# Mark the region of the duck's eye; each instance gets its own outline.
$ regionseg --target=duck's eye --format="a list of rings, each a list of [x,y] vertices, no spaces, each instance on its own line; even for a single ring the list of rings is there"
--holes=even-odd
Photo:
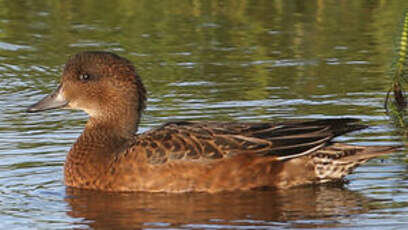
[[[86,73],[83,73],[79,75],[79,80],[84,81],[86,81],[90,79],[90,75]]]

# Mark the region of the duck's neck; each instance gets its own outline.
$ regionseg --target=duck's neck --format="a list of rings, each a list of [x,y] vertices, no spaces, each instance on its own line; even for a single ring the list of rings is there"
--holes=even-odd
[[[109,116],[98,118],[90,117],[86,125],[83,133],[91,133],[95,130],[99,130],[103,129],[115,136],[128,139],[135,135],[137,131],[139,122],[139,116],[133,114],[126,116],[115,116],[109,117]]]
[[[136,133],[140,119],[143,107],[133,100],[125,100],[121,101],[118,99],[113,98],[112,101],[115,103],[106,104],[105,107],[98,109],[99,112],[90,113],[90,118],[87,123],[84,132],[91,131],[92,129],[99,128],[109,129],[110,131],[119,136],[127,138],[132,136]]]
[[[99,177],[108,171],[111,164],[116,158],[118,154],[124,151],[127,147],[137,128],[136,124],[126,124],[120,119],[112,120],[108,120],[109,116],[103,119],[90,118],[83,132],[77,140],[69,152],[65,164],[65,182],[67,185],[75,187],[90,188],[97,183]],[[134,118],[132,122],[136,122]]]

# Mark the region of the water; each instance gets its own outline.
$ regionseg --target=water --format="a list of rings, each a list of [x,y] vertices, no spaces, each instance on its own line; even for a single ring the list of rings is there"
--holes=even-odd
[[[115,52],[128,58],[135,64],[149,92],[148,108],[143,118],[140,131],[145,131],[164,122],[177,119],[190,120],[258,121],[344,117],[360,118],[372,128],[340,137],[339,141],[368,145],[402,144],[405,140],[384,112],[383,101],[391,82],[387,73],[395,55],[394,49],[404,8],[408,7],[408,1],[357,0],[343,1],[246,1],[242,0],[226,1],[103,1],[99,0],[75,1],[0,1],[0,229],[136,229],[140,228],[207,229],[301,229],[318,227],[322,229],[400,229],[408,227],[408,170],[404,151],[379,159],[372,160],[347,177],[349,184],[299,188],[282,191],[256,191],[213,194],[198,193],[182,194],[157,194],[141,193],[117,194],[69,189],[63,185],[63,164],[66,153],[81,131],[87,117],[83,112],[58,110],[35,114],[26,114],[24,109],[57,87],[60,71],[69,56],[83,50],[106,50]]]

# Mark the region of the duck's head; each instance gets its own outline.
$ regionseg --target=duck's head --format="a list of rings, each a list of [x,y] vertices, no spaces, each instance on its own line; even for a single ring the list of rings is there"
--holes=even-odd
[[[83,110],[89,114],[91,118],[90,120],[94,122],[127,126],[133,126],[133,130],[129,130],[130,133],[135,131],[140,118],[141,113],[145,106],[146,92],[144,87],[131,62],[124,58],[110,52],[94,51],[88,51],[79,53],[70,58],[66,64],[61,79],[60,84],[56,90],[38,102],[32,105],[28,108],[28,112],[35,112],[58,108],[78,109]]]

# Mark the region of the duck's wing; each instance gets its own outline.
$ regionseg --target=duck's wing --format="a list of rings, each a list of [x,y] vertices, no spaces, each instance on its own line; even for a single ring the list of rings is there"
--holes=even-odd
[[[351,131],[357,130],[367,127],[356,123],[359,120],[346,118],[344,119],[330,119],[300,122],[287,122],[274,124],[268,123],[237,123],[231,122],[227,123],[213,122],[170,122],[158,128],[136,136],[133,146],[139,150],[137,152],[144,151],[149,162],[153,164],[158,164],[176,160],[206,160],[230,157],[238,154],[247,153],[255,154],[261,156],[276,156],[278,160],[284,160],[305,155],[315,151],[325,146],[335,137]]]

